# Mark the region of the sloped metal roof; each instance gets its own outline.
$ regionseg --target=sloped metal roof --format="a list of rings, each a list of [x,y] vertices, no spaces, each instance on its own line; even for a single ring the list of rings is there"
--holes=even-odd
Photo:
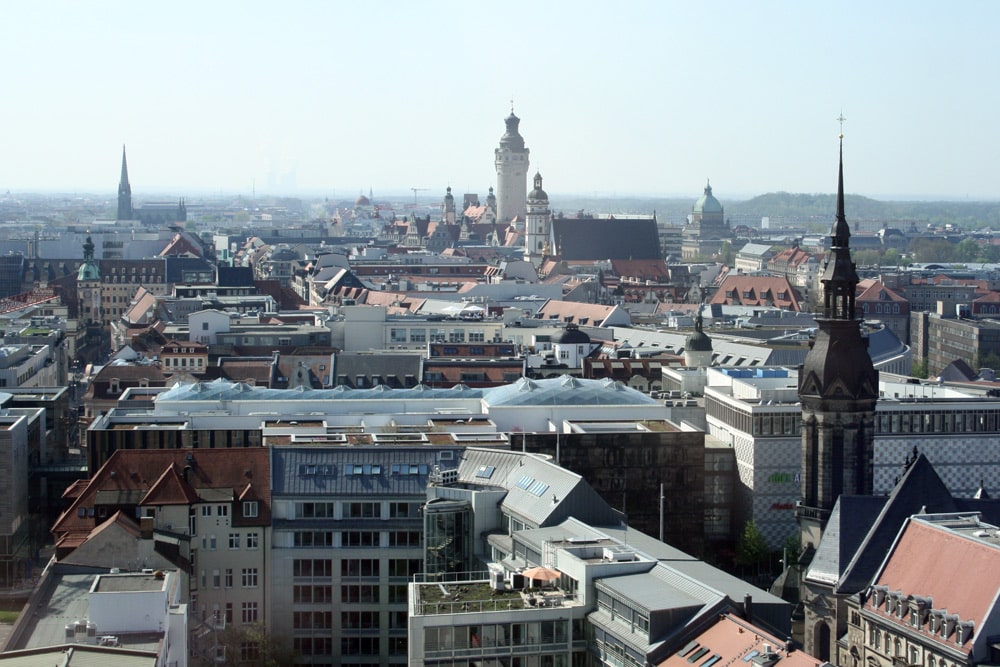
[[[457,464],[461,449],[455,448],[452,461],[439,460],[440,447],[425,448],[370,446],[355,446],[342,448],[290,447],[272,447],[272,494],[287,496],[305,495],[314,496],[377,496],[389,494],[396,496],[425,494],[429,475],[436,464],[445,469],[452,468]]]

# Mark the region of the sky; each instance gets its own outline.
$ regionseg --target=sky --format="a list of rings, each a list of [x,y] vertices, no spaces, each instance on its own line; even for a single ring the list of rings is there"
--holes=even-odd
[[[125,143],[134,197],[207,193],[319,195],[335,198],[409,193],[484,192],[497,181],[492,156],[513,103],[530,155],[531,171],[541,171],[547,192],[596,196],[699,196],[708,178],[722,203],[768,192],[830,193],[836,190],[838,116],[843,116],[846,191],[878,198],[1000,200],[997,155],[1000,150],[1000,52],[996,47],[1000,3],[986,0],[949,3],[914,0],[819,2],[692,2],[688,0],[483,2],[430,0],[121,2],[37,1],[4,3],[0,28],[0,191],[115,193]]]

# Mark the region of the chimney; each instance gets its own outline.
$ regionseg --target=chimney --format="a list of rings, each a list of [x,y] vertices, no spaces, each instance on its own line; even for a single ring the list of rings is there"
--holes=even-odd
[[[753,623],[752,597],[750,593],[746,593],[744,599],[744,617],[747,622]]]

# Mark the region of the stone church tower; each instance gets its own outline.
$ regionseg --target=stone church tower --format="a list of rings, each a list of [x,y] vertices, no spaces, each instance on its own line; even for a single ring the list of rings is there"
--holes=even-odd
[[[497,174],[497,222],[505,223],[517,218],[523,223],[526,212],[527,175],[529,164],[529,150],[518,130],[520,120],[511,110],[511,114],[505,120],[506,130],[500,141],[499,147],[495,151],[495,163]]]
[[[526,212],[525,260],[532,262],[537,268],[541,263],[543,257],[548,253],[550,222],[549,200],[547,194],[542,188],[542,177],[539,172],[534,177],[533,190],[527,195]]]
[[[795,511],[804,550],[815,549],[839,495],[873,495],[873,448],[875,411],[878,392],[878,374],[873,366],[855,309],[856,287],[859,281],[849,248],[850,234],[844,210],[842,134],[836,218],[830,233],[831,246],[821,278],[823,293],[823,314],[817,321],[818,331],[799,373],[799,393],[802,409],[802,448],[801,499]]]
[[[123,146],[120,181],[118,189],[118,200],[116,220],[132,220],[134,216],[131,188],[129,183],[125,147]]]

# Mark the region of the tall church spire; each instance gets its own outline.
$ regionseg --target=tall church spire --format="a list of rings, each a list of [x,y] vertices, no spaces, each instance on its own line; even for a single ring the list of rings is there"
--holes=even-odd
[[[129,183],[125,145],[123,144],[121,171],[118,194],[117,220],[130,220],[134,218],[133,213],[131,193],[131,188]]]
[[[845,213],[843,169],[843,134],[841,134],[836,217],[830,232],[830,251],[821,280],[823,286],[824,306],[824,318],[855,320],[855,293],[859,278],[851,257],[849,245],[850,233]]]
[[[817,331],[799,373],[799,396],[802,408],[802,496],[796,510],[803,546],[816,547],[830,513],[839,495],[871,495],[873,491],[873,447],[875,411],[878,394],[878,372],[874,369],[861,328],[861,322],[855,317],[855,293],[859,279],[850,253],[849,242],[850,234],[844,209],[843,160],[843,137],[841,133],[837,206],[836,216],[830,234],[830,247],[821,278],[824,302],[822,316],[816,318]]]

